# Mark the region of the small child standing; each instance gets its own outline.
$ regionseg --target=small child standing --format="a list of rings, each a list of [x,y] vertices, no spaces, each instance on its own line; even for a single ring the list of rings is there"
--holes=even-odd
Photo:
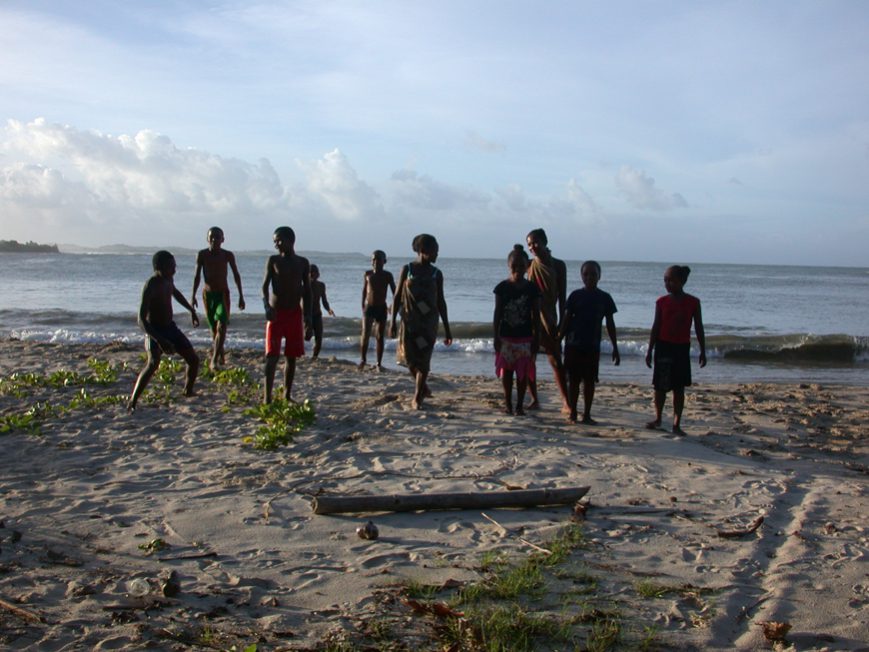
[[[565,340],[564,363],[568,378],[569,421],[576,422],[580,383],[583,387],[584,409],[582,419],[583,424],[596,424],[590,414],[599,372],[601,334],[601,323],[605,320],[607,333],[612,344],[612,360],[617,367],[620,363],[620,356],[617,344],[616,329],[613,316],[617,309],[611,295],[597,287],[601,274],[600,264],[590,259],[581,266],[581,276],[584,287],[571,293],[567,300],[559,336]]]
[[[392,273],[383,269],[387,259],[385,252],[381,250],[374,250],[371,261],[372,269],[365,272],[362,294],[363,328],[360,344],[360,350],[361,360],[359,364],[359,370],[364,369],[367,363],[367,355],[371,333],[374,329],[376,350],[377,370],[383,371],[382,361],[388,313],[387,296],[388,290],[391,290],[394,298],[396,290],[395,282]]]
[[[313,336],[314,342],[312,357],[315,360],[319,355],[322,346],[324,329],[323,328],[323,317],[322,308],[325,308],[330,316],[336,316],[330,306],[326,294],[326,287],[325,283],[319,280],[320,276],[319,267],[315,264],[310,264],[310,280],[312,299],[312,304],[311,327],[306,331],[305,339],[309,341]]]
[[[535,357],[539,348],[540,334],[540,289],[525,277],[529,262],[521,245],[516,245],[506,259],[510,276],[494,287],[495,305],[493,324],[496,373],[501,377],[504,393],[505,404],[504,411],[508,414],[514,414],[512,395],[514,372],[516,377],[517,396],[515,414],[524,415],[523,401],[528,383],[536,377]]]
[[[685,434],[681,427],[681,418],[684,406],[685,387],[692,385],[690,358],[690,339],[692,321],[700,349],[699,364],[701,368],[706,366],[705,335],[702,321],[700,299],[684,292],[683,288],[690,273],[690,267],[674,265],[667,268],[664,277],[664,284],[668,294],[659,298],[656,303],[655,316],[645,360],[648,367],[652,368],[652,357],[654,352],[654,368],[653,375],[655,419],[645,424],[648,429],[660,429],[662,421],[662,413],[667,391],[672,391],[674,412],[672,433],[679,435]]]
[[[197,354],[186,336],[182,333],[173,320],[172,302],[173,298],[191,313],[193,327],[197,327],[200,323],[195,310],[175,286],[173,281],[176,270],[176,262],[174,256],[168,251],[162,250],[155,253],[152,259],[154,274],[145,284],[142,293],[138,317],[139,324],[146,333],[145,347],[147,352],[147,360],[138,377],[127,405],[129,412],[135,411],[139,397],[158,368],[163,353],[169,354],[176,353],[184,359],[187,364],[186,379],[184,393],[187,397],[193,394],[193,387],[198,373],[199,361]]]

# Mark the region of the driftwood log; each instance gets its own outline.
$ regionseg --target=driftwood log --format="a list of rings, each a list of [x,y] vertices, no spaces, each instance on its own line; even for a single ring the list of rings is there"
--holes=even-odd
[[[588,492],[589,487],[572,487],[557,489],[540,489],[493,492],[406,494],[337,496],[322,495],[314,498],[312,508],[315,514],[351,513],[356,512],[395,512],[429,510],[468,509],[480,509],[506,507],[528,507],[542,505],[561,505],[576,502]]]

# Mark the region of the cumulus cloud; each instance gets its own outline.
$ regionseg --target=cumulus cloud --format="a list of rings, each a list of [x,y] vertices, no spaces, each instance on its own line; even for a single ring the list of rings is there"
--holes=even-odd
[[[409,208],[444,211],[473,208],[478,209],[485,207],[490,201],[489,195],[472,188],[455,186],[434,180],[429,175],[419,175],[416,171],[405,169],[392,173],[391,186],[396,203],[399,208]]]
[[[379,219],[383,213],[382,201],[378,193],[361,179],[344,154],[337,148],[325,154],[320,160],[310,163],[298,163],[306,173],[307,180],[305,189],[311,201],[322,205],[330,215],[342,221],[352,222],[362,219]]]
[[[148,130],[139,131],[135,136],[113,136],[38,120],[28,123],[9,120],[0,142],[3,166],[0,170],[0,221],[18,234],[26,228],[37,231],[41,226],[64,227],[58,238],[87,236],[87,228],[91,228],[91,237],[121,235],[133,225],[147,225],[148,229],[157,230],[162,224],[176,229],[225,217],[248,218],[281,209],[284,203],[284,188],[270,163],[264,159],[254,164],[197,150],[179,148],[167,137]]]
[[[638,208],[657,210],[667,210],[684,207],[688,205],[680,193],[668,193],[656,187],[654,178],[650,177],[643,171],[627,166],[622,166],[616,176],[616,184],[620,191],[627,197],[628,201]]]
[[[589,223],[598,219],[602,213],[590,194],[584,190],[576,179],[571,178],[564,187],[562,195],[543,199],[529,198],[518,184],[513,184],[498,190],[498,197],[509,210],[517,214],[545,224],[557,223],[565,221],[577,223]]]

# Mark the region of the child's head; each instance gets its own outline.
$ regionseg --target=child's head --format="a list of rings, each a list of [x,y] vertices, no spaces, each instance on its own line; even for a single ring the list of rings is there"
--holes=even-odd
[[[531,251],[533,255],[537,256],[539,252],[547,249],[548,239],[544,229],[538,228],[529,232],[526,237],[526,242],[530,251]]]
[[[672,265],[665,270],[664,281],[665,287],[668,292],[679,292],[687,282],[690,271],[689,266],[677,265]]]
[[[273,240],[276,248],[281,251],[291,252],[295,243],[295,234],[292,228],[288,226],[281,226],[274,230]]]
[[[224,235],[223,231],[220,227],[214,226],[208,230],[207,235],[207,241],[211,246],[215,247],[219,247],[224,241]]]
[[[585,288],[590,289],[596,288],[601,275],[601,266],[597,261],[589,260],[584,262],[581,268],[581,277]]]
[[[372,254],[372,267],[376,269],[380,269],[384,266],[387,261],[387,257],[384,251],[380,250],[375,250]]]
[[[152,258],[152,266],[154,271],[166,276],[171,276],[175,270],[175,260],[173,255],[169,251],[161,250],[155,253]]]
[[[517,279],[523,277],[527,269],[529,261],[527,254],[521,244],[516,244],[508,255],[507,260],[508,268],[511,273],[511,277],[515,277]]]
[[[412,244],[413,251],[418,254],[421,258],[425,258],[431,262],[435,262],[439,251],[439,246],[435,237],[429,234],[419,234],[413,239]]]
[[[315,280],[319,278],[320,274],[318,266],[315,264],[311,264],[310,267],[309,274],[311,279]]]

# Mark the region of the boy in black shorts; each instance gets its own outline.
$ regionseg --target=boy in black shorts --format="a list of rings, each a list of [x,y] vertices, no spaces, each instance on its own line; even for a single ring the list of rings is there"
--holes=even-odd
[[[176,271],[176,262],[174,257],[169,251],[161,250],[154,254],[152,261],[154,275],[144,284],[138,317],[139,324],[146,333],[145,347],[148,355],[145,365],[138,377],[127,405],[129,411],[134,411],[140,396],[158,367],[163,353],[169,354],[176,353],[182,357],[187,364],[186,380],[184,394],[190,397],[193,393],[193,386],[199,369],[199,359],[190,342],[173,321],[172,300],[173,298],[191,313],[193,327],[199,326],[199,320],[194,309],[179,290],[175,288],[173,279]]]
[[[395,291],[395,282],[392,274],[384,269],[387,258],[385,252],[376,249],[372,255],[372,269],[365,272],[362,296],[363,330],[360,346],[361,358],[359,369],[364,369],[367,363],[367,353],[372,329],[376,323],[375,337],[376,341],[377,369],[383,370],[382,361],[384,346],[385,331],[388,313],[387,304],[387,292],[390,288],[394,297]]]

